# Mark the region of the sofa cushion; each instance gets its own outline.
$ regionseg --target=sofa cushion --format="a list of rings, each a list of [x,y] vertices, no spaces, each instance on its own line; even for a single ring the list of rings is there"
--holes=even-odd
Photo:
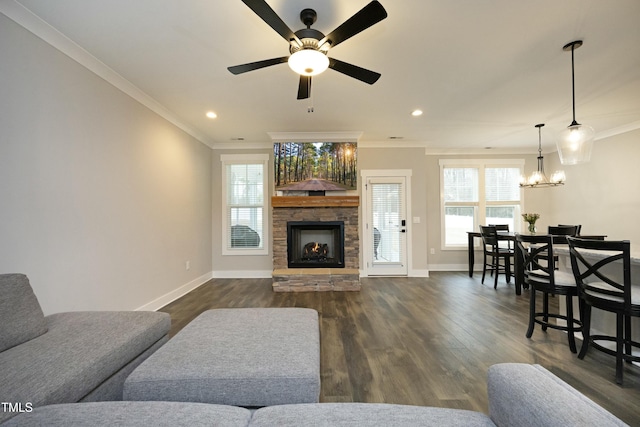
[[[18,345],[44,334],[47,330],[44,314],[26,276],[22,274],[0,274],[0,352]]]
[[[59,313],[47,317],[48,332],[23,344],[0,353],[0,395],[5,402],[31,402],[34,407],[57,403],[70,403],[78,401],[167,334],[170,327],[170,317],[166,312],[79,312]],[[0,413],[0,422],[8,414]]]
[[[140,427],[155,426],[183,426],[187,427],[200,426],[213,426],[226,427],[247,426],[251,417],[251,413],[248,409],[228,406],[193,403],[163,402],[97,402],[95,403],[84,403],[52,405],[36,408],[32,413],[24,413],[13,418],[3,425],[15,427],[76,427],[99,426]]]
[[[568,427],[579,427],[588,425],[599,426],[625,426],[627,425],[613,415],[540,365],[533,365],[517,363],[504,363],[491,366],[488,372],[489,415],[498,427],[533,427],[550,425]]]
[[[387,404],[359,403],[320,403],[312,404],[283,405],[261,408],[254,413],[251,423],[251,427],[270,427],[274,426],[285,427],[311,426],[318,427],[372,427],[383,426],[387,427],[424,426],[449,426],[472,427],[481,426],[496,427],[490,418],[484,414],[466,410]]]
[[[304,308],[238,308],[208,310],[201,314],[134,370],[125,381],[123,396],[124,400],[197,402],[252,407],[293,403],[307,403],[318,402],[320,391],[320,352],[318,314],[315,310]]]

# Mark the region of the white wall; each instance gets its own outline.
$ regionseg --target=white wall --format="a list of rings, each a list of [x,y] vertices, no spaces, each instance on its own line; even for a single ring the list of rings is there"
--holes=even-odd
[[[181,286],[192,287],[211,276],[211,150],[179,129],[5,17],[0,15],[0,240],[0,272],[21,272],[28,275],[45,313],[73,310],[135,309],[176,293]],[[187,259],[192,267],[187,271],[185,267]]]

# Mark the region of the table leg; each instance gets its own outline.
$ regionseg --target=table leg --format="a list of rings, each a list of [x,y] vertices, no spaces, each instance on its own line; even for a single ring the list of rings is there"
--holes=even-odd
[[[516,245],[514,261],[515,288],[516,295],[521,295],[522,285],[524,281],[523,267],[524,265],[524,259],[523,255]]]
[[[474,237],[472,234],[468,234],[468,251],[469,273],[469,277],[473,277],[474,255]]]

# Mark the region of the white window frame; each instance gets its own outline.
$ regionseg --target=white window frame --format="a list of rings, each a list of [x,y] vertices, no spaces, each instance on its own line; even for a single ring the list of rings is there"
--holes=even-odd
[[[268,196],[269,192],[269,181],[268,176],[269,154],[221,154],[220,159],[222,166],[222,198],[221,202],[222,212],[222,255],[244,256],[259,255],[267,255],[269,252],[270,241],[269,240],[269,200]],[[227,204],[227,166],[235,164],[246,165],[262,164],[263,170],[263,202],[262,225],[263,235],[261,236],[262,242],[262,248],[229,248],[228,244],[230,237],[228,234],[228,211],[229,207]]]
[[[511,168],[519,168],[522,176],[525,161],[524,159],[439,159],[440,171],[440,197],[441,201],[440,205],[441,227],[441,250],[467,250],[468,243],[456,245],[446,244],[444,185],[444,171],[445,167],[452,168],[478,168],[478,202],[458,202],[454,205],[461,206],[469,206],[475,208],[474,223],[474,230],[468,231],[477,231],[478,224],[486,224],[486,207],[490,206],[519,205],[521,212],[524,212],[524,192],[520,189],[520,201],[507,201],[487,202],[485,192],[485,169],[498,167]],[[516,229],[511,231],[520,232],[521,221],[518,221],[514,218]],[[447,206],[453,206],[450,202]]]

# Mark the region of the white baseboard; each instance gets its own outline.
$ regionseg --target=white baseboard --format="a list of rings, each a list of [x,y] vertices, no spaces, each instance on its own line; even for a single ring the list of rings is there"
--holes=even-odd
[[[233,279],[240,278],[238,279],[247,278],[272,278],[272,270],[243,270],[235,271],[231,270],[229,271],[214,271],[212,276],[213,278],[228,279]]]
[[[430,264],[429,266],[429,270],[432,271],[468,271],[468,264]]]
[[[209,272],[166,294],[142,306],[135,309],[135,311],[155,311],[174,301],[205,283],[213,277],[211,272]]]
[[[429,271],[431,270],[425,269],[426,270],[418,269],[411,269],[406,276],[390,275],[389,276],[383,275],[374,275],[368,276],[365,272],[365,270],[360,270],[360,276],[361,278],[372,277],[425,277],[425,278],[429,277]]]
[[[409,273],[408,277],[421,277],[428,278],[429,276],[429,269],[412,269]]]

